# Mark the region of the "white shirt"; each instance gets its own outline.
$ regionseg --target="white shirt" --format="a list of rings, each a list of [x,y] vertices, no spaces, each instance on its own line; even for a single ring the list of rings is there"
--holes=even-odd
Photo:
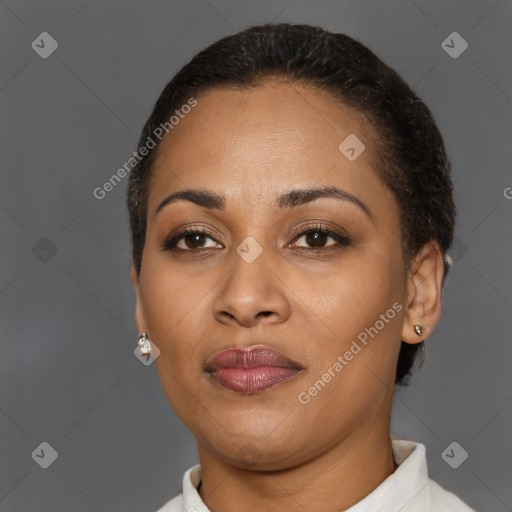
[[[425,445],[410,441],[393,439],[392,444],[393,455],[398,468],[368,495],[356,504],[349,508],[345,512],[475,512],[454,494],[446,490],[428,477]],[[185,471],[183,479],[183,492],[168,502],[156,512],[210,512],[202,500],[197,490],[201,479],[201,468],[199,464]]]

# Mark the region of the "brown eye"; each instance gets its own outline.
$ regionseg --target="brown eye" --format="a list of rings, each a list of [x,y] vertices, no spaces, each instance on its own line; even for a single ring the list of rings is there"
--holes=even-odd
[[[316,248],[321,248],[325,246],[328,239],[331,238],[327,233],[319,231],[309,231],[300,238],[303,238],[309,246]]]
[[[326,247],[336,246],[338,244],[344,246],[350,245],[350,241],[349,238],[324,227],[320,226],[315,226],[302,231],[294,240],[299,240],[303,238],[307,245],[303,246],[297,246],[297,241],[292,245],[308,249],[320,250]],[[335,243],[326,244],[329,239],[333,239]]]
[[[208,232],[194,228],[190,228],[164,242],[162,246],[164,250],[174,250],[193,251],[199,249],[212,248],[212,246],[204,246],[207,239],[211,240],[213,243],[215,241]]]

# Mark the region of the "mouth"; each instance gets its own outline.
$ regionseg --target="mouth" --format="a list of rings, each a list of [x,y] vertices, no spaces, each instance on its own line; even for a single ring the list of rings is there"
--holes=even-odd
[[[262,344],[244,349],[236,348],[225,350],[217,354],[206,363],[205,371],[209,373],[213,381],[222,386],[238,393],[249,395],[259,393],[276,385],[290,380],[303,371],[303,367],[280,352]]]

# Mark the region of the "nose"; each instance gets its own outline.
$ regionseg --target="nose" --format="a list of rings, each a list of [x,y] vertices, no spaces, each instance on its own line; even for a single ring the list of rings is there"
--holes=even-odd
[[[287,320],[290,314],[290,304],[285,292],[290,288],[279,278],[279,271],[263,251],[255,260],[249,263],[235,252],[232,257],[233,261],[229,262],[230,270],[223,279],[213,303],[213,313],[217,321],[226,324],[235,324],[246,327],[252,327],[258,324],[278,324]]]

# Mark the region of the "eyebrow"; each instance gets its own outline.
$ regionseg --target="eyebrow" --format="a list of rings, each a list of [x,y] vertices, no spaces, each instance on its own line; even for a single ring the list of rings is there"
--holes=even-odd
[[[353,195],[346,191],[334,186],[309,189],[295,189],[287,192],[278,197],[277,202],[277,206],[282,209],[287,208],[291,208],[306,204],[321,198],[334,198],[340,200],[349,202],[359,207],[374,222],[376,221],[368,208],[363,202]],[[190,189],[172,193],[159,203],[155,211],[154,215],[156,215],[165,207],[178,200],[186,200],[206,209],[224,210],[226,203],[225,197],[217,193],[204,189]]]

